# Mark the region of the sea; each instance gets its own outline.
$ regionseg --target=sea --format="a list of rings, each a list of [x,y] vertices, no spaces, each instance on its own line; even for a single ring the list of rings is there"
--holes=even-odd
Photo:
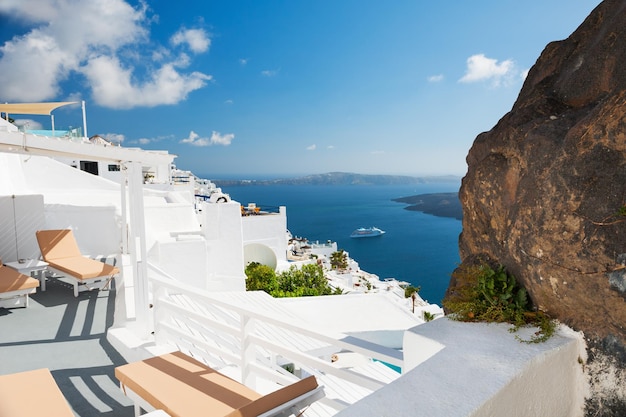
[[[242,204],[255,203],[259,206],[286,206],[288,227],[292,235],[306,238],[312,242],[336,241],[339,249],[347,251],[350,257],[357,261],[362,270],[378,275],[380,279],[393,278],[421,287],[419,294],[424,300],[441,305],[452,272],[459,263],[458,239],[461,232],[461,221],[453,218],[439,217],[405,209],[406,204],[391,201],[395,198],[430,193],[457,192],[461,182],[402,185],[247,185],[222,187],[223,191]],[[354,229],[373,226],[380,228],[386,232],[383,236],[359,239],[349,238]]]

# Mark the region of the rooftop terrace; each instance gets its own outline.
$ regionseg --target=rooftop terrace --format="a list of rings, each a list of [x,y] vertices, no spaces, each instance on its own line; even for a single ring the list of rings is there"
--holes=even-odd
[[[32,296],[28,308],[0,309],[0,329],[2,336],[0,340],[0,375],[42,368],[49,368],[56,382],[78,417],[109,416],[121,417],[134,416],[132,402],[124,396],[114,375],[114,368],[126,362],[106,340],[106,331],[113,323],[113,313],[116,290],[85,292],[74,298],[71,288],[60,281],[50,279],[45,292],[39,291]]]

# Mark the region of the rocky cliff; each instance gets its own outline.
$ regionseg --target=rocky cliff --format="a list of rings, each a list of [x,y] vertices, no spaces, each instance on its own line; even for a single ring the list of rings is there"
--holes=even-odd
[[[588,361],[585,365],[592,385],[587,404],[587,415],[609,416],[626,415],[626,0],[606,0],[599,5],[568,39],[548,44],[530,71],[517,100],[511,111],[502,118],[493,129],[478,136],[467,157],[468,172],[462,183],[460,197],[463,207],[463,231],[459,241],[462,263],[471,263],[478,256],[486,257],[505,266],[527,288],[536,307],[583,333],[588,341]]]

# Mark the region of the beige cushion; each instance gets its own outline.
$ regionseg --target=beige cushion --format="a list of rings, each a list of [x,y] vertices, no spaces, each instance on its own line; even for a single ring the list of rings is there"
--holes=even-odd
[[[40,369],[7,375],[0,375],[0,416],[21,417],[45,416],[64,417],[74,417],[74,414],[54,380],[48,369]]]
[[[62,230],[41,230],[36,232],[36,236],[40,249],[42,255],[45,261],[63,258],[79,257],[82,256],[75,239],[72,230],[68,229]]]
[[[115,368],[115,374],[122,384],[123,388],[128,387],[156,409],[161,409],[174,417],[189,417],[201,415],[209,415],[213,417],[228,416],[255,416],[317,387],[317,383],[314,377],[310,377],[268,395],[263,396],[188,356],[180,352],[175,352]]]
[[[0,293],[36,288],[40,285],[38,280],[24,274],[18,272],[9,267],[3,266],[0,265]]]
[[[59,270],[79,279],[86,279],[113,275],[119,273],[119,269],[118,268],[99,261],[79,256],[79,257],[50,260],[47,261],[51,267]]]
[[[310,376],[285,387],[261,397],[228,414],[226,417],[256,417],[261,414],[273,409],[290,400],[294,399],[311,391],[318,387],[315,376]]]
[[[72,230],[66,229],[61,230],[45,230],[37,231],[36,235],[43,259],[52,267],[79,279],[85,279],[109,276],[119,273],[119,268],[95,260],[83,257],[79,249],[73,234]]]

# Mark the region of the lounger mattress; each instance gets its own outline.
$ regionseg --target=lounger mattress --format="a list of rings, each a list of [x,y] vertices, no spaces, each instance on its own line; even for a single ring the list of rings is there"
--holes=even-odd
[[[40,284],[38,280],[24,274],[22,274],[6,266],[0,266],[0,293],[37,288]]]
[[[164,410],[173,417],[194,417],[200,415],[209,415],[213,417],[227,416],[231,417],[240,416],[244,417],[257,416],[290,400],[313,390],[318,386],[315,377],[309,377],[264,396],[229,378],[181,352],[175,352],[142,361],[124,365],[115,369],[116,376],[120,381],[123,389],[129,388],[155,408]]]
[[[55,259],[48,259],[47,261],[51,267],[68,274],[78,279],[86,279],[110,276],[119,273],[119,269],[113,266],[93,259],[77,256],[78,257]]]
[[[115,369],[115,374],[122,385],[122,389],[128,387],[156,409],[162,409],[173,417],[188,417],[201,415],[224,416],[240,407],[260,397],[258,393],[215,371],[203,364],[179,352],[176,352],[121,366]],[[219,400],[211,396],[223,398]]]
[[[43,416],[66,417],[74,417],[72,410],[61,392],[48,369],[38,369],[19,373],[6,375],[0,375],[0,416],[21,417]]]

